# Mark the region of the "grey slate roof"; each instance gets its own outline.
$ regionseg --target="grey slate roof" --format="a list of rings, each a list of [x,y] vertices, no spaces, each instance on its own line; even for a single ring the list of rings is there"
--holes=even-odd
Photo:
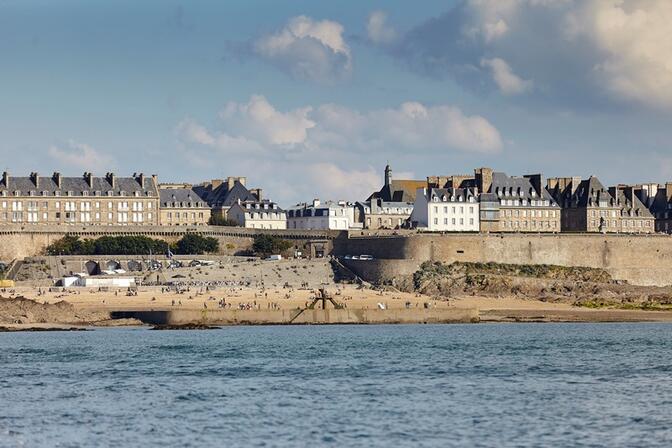
[[[240,206],[244,209],[258,210],[261,211],[265,210],[281,212],[286,212],[281,208],[277,204],[273,202],[268,200],[264,200],[260,201],[255,198],[254,200],[250,201],[241,201]],[[266,208],[263,207],[266,206]]]
[[[237,180],[229,191],[227,184],[223,183],[213,190],[211,185],[200,186],[196,186],[192,189],[201,197],[204,198],[211,207],[230,207],[239,201],[243,202],[256,201],[257,199],[247,188],[238,181]]]
[[[665,188],[663,188],[658,190],[651,205],[650,211],[658,217],[662,219],[665,215],[666,217],[665,213],[669,213],[672,209],[672,201],[667,195]]]
[[[515,177],[509,176],[502,172],[493,172],[492,184],[488,193],[493,194],[499,199],[516,199],[520,200],[525,199],[528,203],[532,200],[548,200],[551,206],[557,206],[557,202],[549,192],[542,186],[541,191],[536,190],[528,178],[524,177]],[[480,199],[492,200],[492,197],[483,198],[483,194]]]
[[[159,189],[160,199],[160,207],[187,207],[191,208],[200,207],[207,208],[207,202],[202,198],[192,189],[181,188],[179,189]]]
[[[616,189],[616,198],[619,204],[622,208],[622,216],[629,217],[639,217],[652,218],[653,216],[647,208],[636,195],[630,196],[625,193],[622,189]]]
[[[61,187],[57,185],[55,176],[37,176],[37,187],[33,179],[29,176],[25,177],[10,176],[8,185],[0,181],[0,192],[6,191],[9,197],[17,190],[20,196],[27,196],[31,194],[41,197],[44,191],[47,196],[55,196],[56,191],[62,196],[67,196],[69,191],[74,196],[84,196],[84,192],[89,196],[95,196],[97,191],[102,196],[107,196],[108,192],[112,191],[114,196],[118,196],[122,191],[128,196],[133,196],[137,191],[142,196],[157,196],[158,192],[151,176],[145,176],[144,185],[140,185],[140,177],[115,177],[114,188],[107,177],[92,177],[90,186],[85,177],[61,177]]]
[[[576,207],[596,207],[601,203],[606,202],[606,205],[612,207],[616,206],[616,202],[614,198],[599,180],[598,178],[591,176],[590,178],[582,180],[572,193],[572,186],[568,185],[564,191],[554,190],[554,196],[563,208]]]
[[[471,198],[477,199],[473,189],[467,188],[432,188],[429,193],[430,201],[433,201],[435,197],[441,202],[445,196],[447,201],[466,202]]]

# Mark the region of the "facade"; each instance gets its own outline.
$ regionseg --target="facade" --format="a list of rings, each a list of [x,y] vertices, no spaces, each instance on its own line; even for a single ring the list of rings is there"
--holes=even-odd
[[[163,185],[159,185],[160,205],[160,217],[159,221],[160,225],[208,225],[211,214],[210,208],[205,200],[196,193],[191,186],[187,185],[178,186],[174,185],[167,185],[165,189]]]
[[[479,200],[479,211],[480,231],[485,232],[560,232],[561,209],[543,185],[543,177],[538,174],[519,177],[507,175],[501,172],[495,172],[489,168],[476,168],[473,175],[434,176],[427,178],[427,183],[430,188],[470,188]]]
[[[635,186],[635,193],[643,204],[645,205],[655,219],[654,230],[657,232],[672,233],[672,183],[669,182],[663,185],[655,183],[647,184],[643,184]]]
[[[493,196],[490,198],[499,201],[499,231],[504,232],[559,232],[561,228],[561,209],[557,203],[543,185],[542,175],[508,176],[504,173],[494,172],[490,192]]]
[[[367,229],[398,229],[405,225],[412,212],[417,190],[428,186],[424,180],[393,180],[392,171],[388,164],[384,173],[384,184],[381,190],[370,195],[367,201],[355,203],[355,226]]]
[[[637,195],[635,186],[621,185],[609,188],[610,193],[616,200],[617,204],[621,207],[619,223],[620,227],[619,231],[623,233],[655,233],[655,220],[653,215],[645,205],[641,201]]]
[[[253,201],[243,202],[241,201],[234,204],[228,211],[227,215],[229,219],[235,222],[242,227],[256,229],[287,229],[287,223],[286,212],[278,207],[276,204],[269,201]]]
[[[336,202],[328,201],[322,204],[317,198],[310,204],[300,204],[287,210],[287,228],[292,229],[308,229],[331,230],[347,230],[354,227],[354,222],[355,208],[353,204],[342,201]]]
[[[56,172],[51,176],[41,176],[37,173],[32,173],[26,177],[14,177],[5,172],[0,183],[0,224],[63,225],[90,225],[94,226],[129,225],[155,225],[159,223],[159,194],[156,176],[148,176],[135,174],[131,177],[118,177],[113,173],[108,173],[103,177],[95,177],[90,173],[85,173],[80,177],[65,177]]]
[[[562,216],[561,227],[562,231],[579,232],[595,232],[612,233],[621,231],[620,217],[621,207],[617,201],[595,176],[583,180],[577,177],[559,178],[549,178],[547,189],[562,208]]]
[[[228,214],[228,210],[235,204],[239,202],[258,202],[262,201],[262,189],[248,189],[246,186],[246,177],[227,177],[226,180],[216,179],[193,187],[193,189],[199,197],[203,198],[211,209],[212,216],[223,219],[229,219]]]
[[[413,210],[413,203],[403,202],[386,202],[381,199],[375,199],[368,201],[355,203],[355,227],[374,230],[379,229],[398,229],[405,226]]]
[[[417,191],[414,207],[410,219],[411,227],[430,231],[475,232],[480,231],[479,206],[476,192],[468,188],[422,188]]]

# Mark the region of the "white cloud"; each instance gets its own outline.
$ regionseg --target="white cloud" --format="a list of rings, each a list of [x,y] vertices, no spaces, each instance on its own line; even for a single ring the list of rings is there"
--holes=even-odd
[[[83,170],[101,172],[108,170],[113,166],[113,158],[95,149],[89,145],[69,140],[65,146],[66,147],[52,146],[48,149],[49,156],[54,159],[57,165],[66,168],[70,168],[75,167]]]
[[[262,144],[279,145],[293,145],[305,142],[308,130],[316,125],[307,117],[313,108],[306,107],[283,113],[275,109],[263,96],[253,95],[248,103],[229,102],[220,114],[224,127],[247,136],[252,136]]]
[[[367,24],[367,33],[369,38],[373,43],[380,44],[388,44],[394,41],[397,37],[397,33],[392,27],[387,24],[387,14],[382,11],[375,11],[370,14]]]
[[[351,198],[364,199],[373,192],[380,189],[382,180],[381,173],[370,167],[363,169],[353,169],[349,170],[343,169],[332,163],[324,162],[312,164],[306,168],[305,172],[307,173],[306,180],[321,194],[323,199],[333,199],[338,200],[346,198]]]
[[[337,22],[328,20],[317,21],[305,16],[298,16],[289,20],[285,27],[276,33],[263,36],[253,42],[253,50],[256,55],[273,64],[297,78],[320,82],[331,82],[349,75],[352,69],[352,61],[350,49],[343,36],[343,26]]]
[[[423,23],[400,38],[392,53],[408,62],[411,68],[439,77],[448,75],[479,90],[483,78],[493,78],[501,93],[512,94],[528,91],[531,85],[515,74],[523,74],[526,78],[534,80],[535,94],[550,99],[578,105],[607,100],[633,102],[652,107],[672,107],[672,38],[669,25],[672,21],[672,1],[666,0],[465,0],[462,4],[441,16]]]
[[[380,186],[382,173],[370,166],[391,158],[398,159],[414,153],[442,155],[452,152],[487,154],[499,152],[503,145],[499,132],[490,122],[481,116],[464,114],[459,108],[447,105],[428,106],[417,102],[402,103],[399,107],[361,111],[334,104],[327,104],[284,111],[278,110],[262,96],[254,95],[245,103],[229,102],[220,114],[219,124],[211,130],[189,118],[176,125],[176,133],[191,163],[220,159],[230,172],[252,173],[263,178],[265,187],[271,190],[276,199],[291,201],[311,199],[316,194],[323,198],[361,200]]]
[[[502,94],[507,95],[516,95],[524,93],[531,90],[533,83],[529,80],[525,80],[516,75],[506,61],[500,58],[486,59],[485,58],[481,60],[481,66],[489,68],[491,70],[493,79]]]

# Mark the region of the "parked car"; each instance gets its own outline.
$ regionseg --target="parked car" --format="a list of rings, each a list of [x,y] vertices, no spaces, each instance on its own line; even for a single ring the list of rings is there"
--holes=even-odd
[[[364,260],[369,261],[374,259],[374,257],[370,255],[360,255],[359,258],[360,260]]]

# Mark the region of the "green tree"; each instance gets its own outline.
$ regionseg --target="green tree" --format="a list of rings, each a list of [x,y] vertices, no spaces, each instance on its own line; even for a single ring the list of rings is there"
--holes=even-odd
[[[273,254],[278,254],[284,252],[292,247],[292,243],[288,241],[273,235],[260,234],[254,237],[253,250],[258,256],[267,256]]]
[[[217,239],[210,237],[206,237],[196,234],[187,234],[180,239],[174,247],[177,254],[195,254],[214,253],[219,250],[219,243]]]

